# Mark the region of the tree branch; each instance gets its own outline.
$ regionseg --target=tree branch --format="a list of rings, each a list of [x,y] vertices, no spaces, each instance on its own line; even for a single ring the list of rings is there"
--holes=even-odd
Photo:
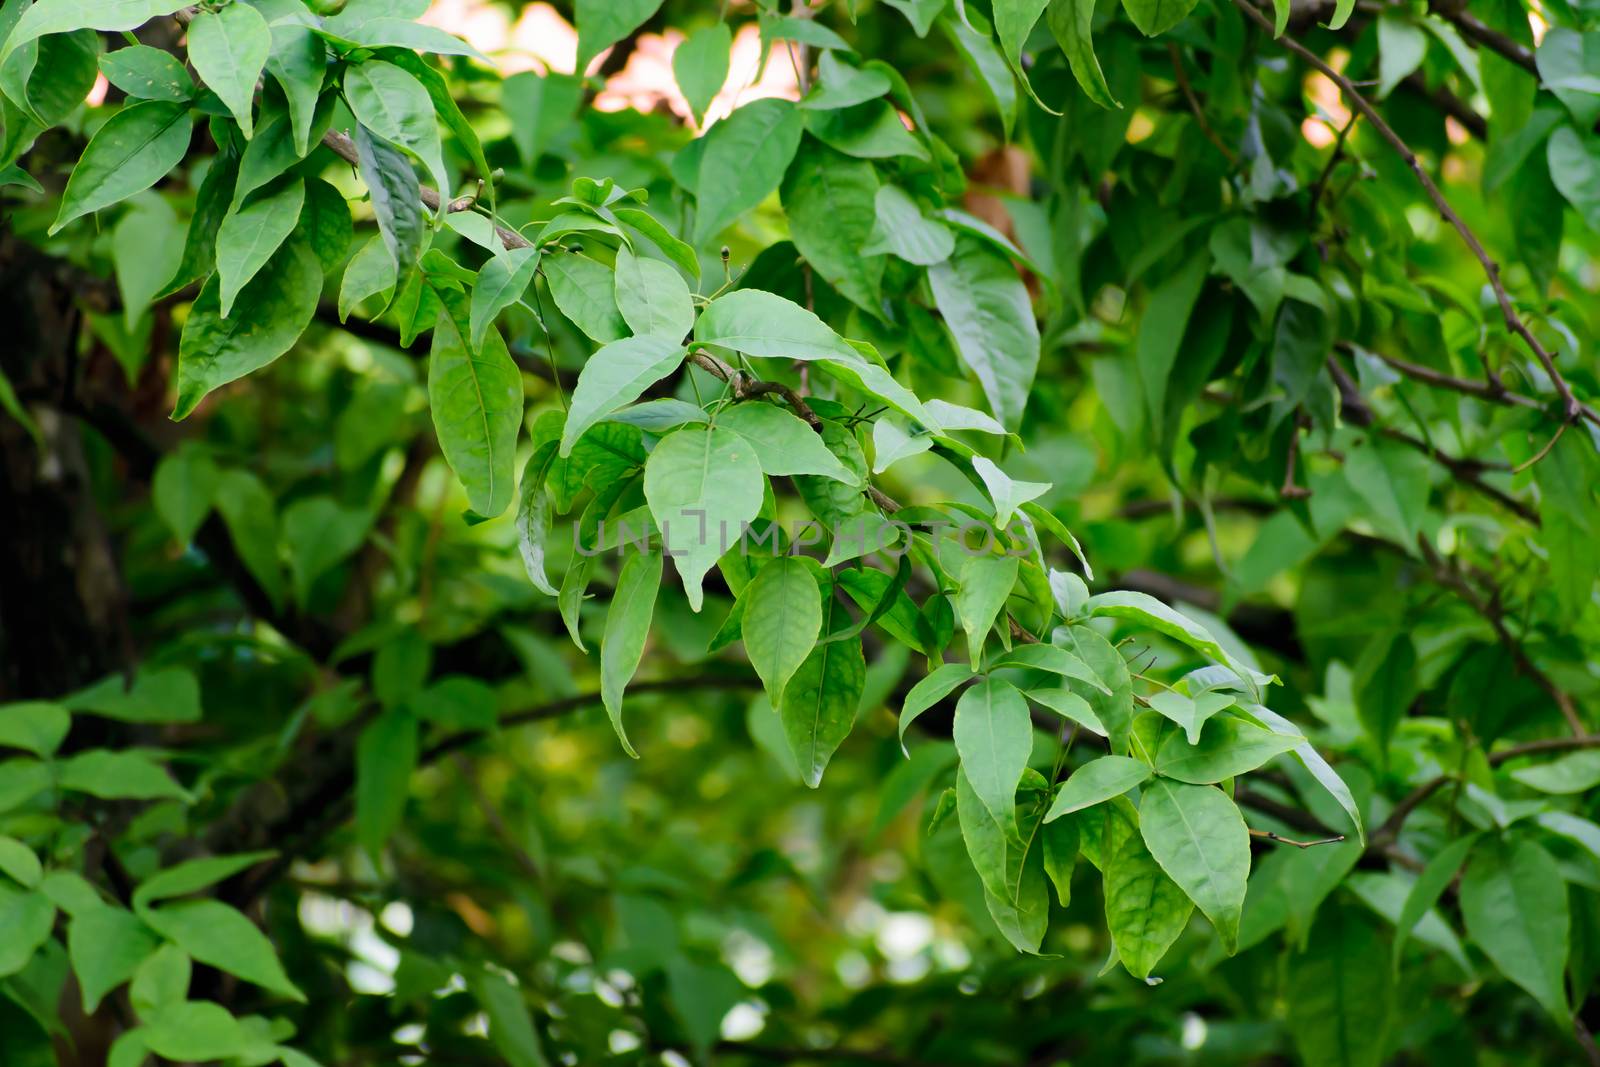
[[[1521,339],[1541,365],[1563,401],[1566,418],[1571,421],[1581,417],[1581,406],[1557,368],[1553,358],[1517,312],[1501,279],[1498,267],[1472,229],[1462,220],[1422,165],[1415,153],[1384,119],[1347,76],[1336,70],[1286,32],[1276,42],[1301,58],[1305,63],[1337,84],[1353,108],[1361,113],[1408,166],[1439,213],[1456,232],[1480,265],[1495,295],[1507,328]],[[1273,22],[1250,0],[1234,0],[1234,4],[1270,36],[1274,31]],[[1458,18],[1470,21],[1483,31],[1494,33],[1463,13]]]

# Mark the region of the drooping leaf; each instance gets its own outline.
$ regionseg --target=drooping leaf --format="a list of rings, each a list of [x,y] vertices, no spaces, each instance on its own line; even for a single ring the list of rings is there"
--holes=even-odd
[[[927,275],[939,308],[963,361],[982,386],[992,411],[1005,427],[1014,429],[1019,423],[1039,364],[1040,339],[1026,289],[1009,262],[981,242],[969,238],[960,238],[950,259],[930,267]]]
[[[655,334],[625,337],[603,347],[585,363],[573,392],[560,443],[560,455],[570,455],[578,439],[594,424],[635,400],[650,386],[672,372],[682,361],[685,349],[677,339]]]
[[[800,112],[788,100],[762,99],[745,104],[707,130],[695,191],[699,210],[695,231],[695,244],[704,244],[776,190],[799,145],[804,123]]]
[[[740,630],[750,663],[762,680],[775,707],[782,707],[785,687],[815,646],[823,622],[818,585],[810,566],[797,557],[782,556],[765,563],[741,596],[745,606]]]
[[[78,217],[107,207],[154,185],[184,158],[190,142],[193,119],[187,105],[163,100],[145,100],[125,106],[94,134],[76,165],[61,196],[60,210],[50,229],[53,234]]]
[[[1098,758],[1073,771],[1055,797],[1045,817],[1045,822],[1053,822],[1062,816],[1070,814],[1122,795],[1149,779],[1153,773],[1151,767],[1142,761],[1108,754]]]
[[[1532,995],[1552,1017],[1565,1026],[1570,1013],[1563,976],[1568,958],[1570,918],[1567,886],[1555,861],[1536,843],[1524,839],[1514,844],[1478,845],[1461,880],[1460,901],[1467,932],[1506,977]]]
[[[601,647],[601,669],[603,702],[618,738],[627,754],[637,759],[637,754],[627,737],[622,724],[623,696],[626,685],[636,671],[648,638],[662,575],[663,561],[660,551],[630,552],[619,573],[615,594],[608,612]]]
[[[428,390],[430,409],[442,452],[466,490],[472,511],[487,519],[501,514],[511,502],[514,490],[516,441],[523,416],[522,378],[497,331],[490,329],[476,355],[470,345],[470,311],[463,296],[444,289],[439,295],[446,308],[439,316],[429,357]]]
[[[656,446],[645,466],[644,492],[662,537],[664,549],[681,577],[691,607],[698,612],[702,605],[702,581],[705,574],[726,551],[741,541],[746,523],[755,518],[762,504],[764,480],[755,452],[742,436],[719,427],[686,426],[671,433]]]
[[[272,36],[266,21],[256,9],[244,3],[231,3],[213,11],[203,10],[188,28],[188,56],[201,78],[223,101],[238,122],[244,137],[249,140],[253,131],[253,97],[271,50]]]
[[[961,760],[962,771],[992,818],[1007,833],[1016,826],[1016,792],[1033,747],[1033,727],[1025,700],[1011,684],[999,678],[986,677],[964,690],[957,704],[952,734]]]
[[[1211,920],[1229,954],[1236,950],[1250,864],[1249,832],[1237,807],[1221,790],[1208,786],[1184,784],[1157,777],[1143,789],[1140,806],[1140,831],[1152,855],[1167,873]]]

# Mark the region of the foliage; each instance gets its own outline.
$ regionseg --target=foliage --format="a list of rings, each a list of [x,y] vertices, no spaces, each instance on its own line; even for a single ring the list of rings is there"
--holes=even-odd
[[[809,1063],[1600,1063],[1585,1017],[1600,958],[1595,577],[1600,566],[1594,233],[1600,226],[1600,10],[1565,0],[1372,5],[1206,0],[849,0],[820,6],[576,0],[577,70],[514,73],[428,20],[421,0],[6,0],[0,12],[6,279],[24,344],[0,360],[9,538],[0,644],[0,1044],[7,1067],[51,1063]],[[672,38],[670,105],[643,112],[608,97],[645,39]],[[752,35],[795,92],[743,96],[738,41]]]

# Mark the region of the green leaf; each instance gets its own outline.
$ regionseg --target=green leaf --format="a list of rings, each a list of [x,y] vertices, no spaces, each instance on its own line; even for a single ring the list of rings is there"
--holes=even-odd
[[[519,485],[518,506],[515,518],[519,552],[530,580],[537,589],[549,596],[559,596],[558,591],[550,582],[545,569],[546,542],[549,532],[551,503],[547,480],[556,458],[557,446],[552,440],[538,445],[525,466]]]
[[[992,411],[1006,427],[1014,430],[1020,421],[1038,367],[1040,340],[1027,290],[1009,262],[980,241],[965,237],[958,240],[951,259],[928,268],[928,278],[939,310],[956,343],[958,355],[981,384]]]
[[[402,819],[409,791],[409,781],[418,759],[418,725],[413,715],[406,710],[396,709],[385,712],[362,731],[356,750],[356,816],[357,838],[376,863],[384,845]]]
[[[968,555],[963,561],[959,579],[960,583],[955,602],[956,614],[967,637],[969,661],[975,668],[981,663],[983,646],[1016,582],[1021,561],[1015,556]]]
[[[370,238],[351,258],[345,269],[338,300],[338,310],[341,323],[348,321],[350,314],[369,298],[378,295],[392,296],[397,280],[394,256],[381,235]],[[474,308],[480,299],[475,288],[473,298]],[[480,272],[480,288],[484,282]]]
[[[1189,259],[1152,291],[1136,342],[1135,359],[1144,389],[1147,417],[1152,427],[1166,427],[1167,391],[1191,315],[1200,295],[1210,261],[1209,251],[1202,251]]]
[[[1585,793],[1600,783],[1600,750],[1574,752],[1545,763],[1517,768],[1509,773],[1519,783],[1541,792],[1560,795]]]
[[[1349,787],[1334,768],[1309,742],[1290,750],[1340,806],[1348,817],[1362,846],[1366,844],[1364,822],[1360,808]],[[1262,705],[1245,705],[1246,713],[1271,730],[1283,734],[1293,733],[1296,729],[1293,723]]]
[[[582,78],[553,72],[543,75],[525,71],[504,80],[501,87],[502,106],[511,122],[511,135],[524,162],[531,167],[551,145],[556,136],[574,123],[583,92]]]
[[[61,744],[71,727],[71,717],[65,708],[55,703],[40,701],[27,701],[0,705],[0,747],[20,749],[41,757],[49,757]]]
[[[753,356],[808,360],[835,359],[853,363],[861,362],[860,356],[815,314],[776,294],[755,289],[741,289],[718,298],[705,308],[695,325],[695,340],[704,344],[720,345]]]
[[[643,25],[661,7],[661,0],[575,0],[575,20],[578,33],[578,41],[575,71],[580,76],[586,73],[591,62],[601,53]]]
[[[1563,977],[1568,956],[1570,922],[1567,887],[1558,865],[1542,847],[1525,839],[1514,844],[1482,845],[1476,849],[1461,881],[1460,902],[1467,932],[1505,976],[1530,994],[1564,1027],[1571,1015]]]
[[[284,511],[282,526],[297,601],[303,606],[310,600],[313,584],[322,576],[355,552],[363,543],[371,523],[371,515],[363,509],[342,506],[327,495],[299,498]]]
[[[867,670],[861,640],[854,639],[825,642],[813,649],[790,678],[778,710],[787,741],[806,785],[816,789],[833,754],[853,728],[867,676]],[[833,607],[830,598],[828,612],[830,624]]]
[[[186,998],[192,978],[192,964],[189,955],[175,944],[164,944],[136,968],[129,991],[129,999],[136,1013],[144,1020],[152,1017],[167,1005],[181,1002]]]
[[[645,466],[644,491],[665,548],[681,578],[692,609],[698,612],[702,605],[703,576],[727,550],[740,542],[746,523],[755,518],[761,507],[765,482],[754,450],[742,436],[720,427],[686,426],[668,435],[653,449]]]
[[[83,712],[131,723],[191,723],[201,719],[200,688],[193,674],[181,667],[138,670],[130,687],[122,675],[114,675],[61,699],[62,706],[76,712]]]
[[[1104,694],[1113,692],[1096,671],[1078,655],[1062,647],[1040,644],[1021,644],[1001,653],[990,664],[991,670],[1006,667],[1019,667],[1032,670],[1042,670],[1080,681]]]
[[[1260,767],[1271,759],[1305,742],[1303,737],[1272,732],[1232,717],[1213,718],[1206,723],[1198,745],[1190,745],[1179,728],[1168,720],[1150,713],[1141,717],[1142,724],[1159,721],[1158,740],[1153,749],[1153,765],[1158,774],[1193,784],[1213,784]]]
[[[133,45],[102,55],[99,59],[99,68],[110,83],[131,97],[181,103],[190,99],[195,93],[194,82],[181,63],[171,53],[146,45]]]
[[[930,154],[924,143],[908,130],[899,117],[899,112],[885,100],[873,100],[842,110],[810,110],[805,113],[805,127],[815,139],[845,155],[865,160],[883,160],[904,156],[923,162],[930,162]]]
[[[1016,792],[1033,747],[1033,727],[1025,700],[1011,684],[1001,679],[986,677],[964,691],[957,703],[952,733],[961,761],[962,770],[993,819],[1009,834],[1016,825]]]
[[[93,1014],[106,994],[131,979],[141,963],[153,953],[160,944],[159,940],[143,921],[121,908],[101,906],[74,916],[68,926],[67,941],[70,960],[79,985],[85,1012]]]
[[[863,255],[887,252],[915,265],[930,266],[946,261],[955,249],[955,237],[943,222],[925,216],[916,201],[897,185],[883,185],[877,188],[873,203],[874,218],[869,237],[860,250]]]
[[[996,525],[1002,529],[1008,528],[1014,513],[1022,504],[1035,499],[1051,489],[1050,483],[1041,483],[1013,480],[986,457],[978,456],[973,459],[973,466],[984,483],[995,506]]]
[[[519,990],[498,974],[485,970],[478,970],[468,980],[468,987],[488,1018],[490,1040],[511,1067],[549,1067],[533,1023],[528,1006]]]
[[[814,271],[853,303],[875,316],[882,317],[880,289],[886,261],[881,256],[869,254],[866,247],[877,223],[876,198],[880,190],[875,168],[870,162],[851,159],[809,137],[801,145],[784,178],[780,195],[794,245]]]
[[[781,707],[785,687],[816,645],[823,621],[818,585],[809,562],[790,556],[783,556],[766,562],[739,597],[744,604],[741,632],[750,663],[765,685],[769,698],[775,707]]]
[[[26,968],[40,947],[49,940],[56,912],[54,904],[43,894],[36,891],[20,892],[0,884],[0,928],[7,932],[0,942],[0,979],[14,975]]]
[[[635,335],[661,337],[678,344],[689,335],[694,323],[694,308],[688,287],[675,269],[660,260],[635,256],[627,247],[618,249],[615,265],[616,302],[621,316]]]
[[[253,130],[253,97],[271,51],[272,36],[265,19],[252,7],[243,3],[231,3],[213,11],[204,11],[190,23],[187,34],[189,60],[202,79],[222,100],[236,119],[246,140],[251,138]]]
[[[1033,90],[1023,63],[1022,49],[1034,27],[1050,0],[996,0],[993,6],[995,29],[1003,52],[1016,76],[1036,104],[1050,115],[1061,114],[1046,104]]]
[[[1217,661],[1239,670],[1234,660],[1205,628],[1148,594],[1131,591],[1115,591],[1092,596],[1084,606],[1091,616],[1130,619],[1183,643]],[[1249,679],[1255,672],[1241,672],[1241,678]]]
[[[382,17],[350,21],[348,14],[329,19],[324,24],[325,31],[344,40],[366,48],[398,48],[432,53],[437,55],[468,56],[492,66],[492,61],[466,41],[436,26],[419,23],[406,18]]]
[[[1355,667],[1355,699],[1361,722],[1382,752],[1386,752],[1399,722],[1407,715],[1418,690],[1416,674],[1417,658],[1414,644],[1407,633],[1397,632],[1375,637],[1364,650]]]
[[[1142,790],[1140,809],[1140,830],[1153,857],[1211,921],[1230,956],[1236,951],[1250,865],[1249,833],[1237,806],[1220,790],[1209,786],[1179,784],[1157,777]]]
[[[294,345],[314,317],[322,285],[322,271],[314,253],[304,241],[290,240],[282,245],[267,264],[240,293],[228,318],[221,315],[219,278],[214,277],[204,285],[185,322],[179,348],[177,401],[172,417],[179,420],[189,415],[209,392],[272,363]]]
[[[615,732],[628,755],[637,759],[637,753],[628,740],[622,722],[624,688],[637,669],[648,638],[662,575],[663,561],[660,551],[632,552],[622,566],[607,617],[601,645],[601,672],[603,701]]]
[[[1600,231],[1600,144],[1594,136],[1585,137],[1568,124],[1555,129],[1547,144],[1547,158],[1551,180],[1591,229]]]
[[[907,729],[921,714],[972,678],[977,677],[968,664],[951,663],[940,665],[919,681],[909,690],[903,703],[899,719],[898,733],[903,752],[905,752],[905,734]]]
[[[186,105],[149,99],[125,106],[94,134],[73,171],[62,194],[59,212],[49,231],[53,234],[78,217],[105,208],[152,186],[184,158],[190,142],[193,119]]]
[[[181,447],[162,458],[152,479],[152,499],[157,513],[172,531],[179,544],[187,547],[211,510],[221,478],[221,472],[204,449],[199,447]]]
[[[172,0],[40,0],[24,11],[7,39],[0,62],[21,46],[49,34],[59,34],[85,28],[115,32],[135,29],[151,18],[171,14],[186,5]]]
[[[603,347],[585,363],[573,392],[560,443],[560,454],[564,457],[570,455],[577,440],[592,426],[614,412],[636,400],[647,388],[674,371],[683,360],[685,348],[675,339],[657,334],[623,338]]]
[[[1132,976],[1146,979],[1184,930],[1194,907],[1188,896],[1166,873],[1151,855],[1140,832],[1136,813],[1126,800],[1118,800],[1078,818],[1081,832],[1099,823],[1099,853],[1103,877],[1106,919],[1118,957]]]
[[[728,79],[732,34],[726,23],[720,21],[696,30],[678,45],[671,56],[674,77],[697,123],[703,123],[708,108]]]
[[[1052,822],[1063,816],[1120,796],[1149,779],[1153,773],[1151,767],[1142,761],[1114,755],[1108,755],[1097,758],[1073,771],[1055,797],[1045,817],[1045,822]]]
[[[663,224],[643,208],[628,207],[620,204],[610,209],[618,221],[639,232],[656,245],[667,258],[697,280],[702,276],[697,255],[689,245],[676,237]]]
[[[361,178],[370,190],[372,209],[381,234],[397,268],[397,276],[403,276],[417,264],[427,243],[427,224],[420,198],[420,184],[408,159],[399,149],[363,125],[358,124],[355,135]]]
[[[605,344],[627,337],[630,333],[616,303],[613,270],[580,254],[552,254],[542,258],[541,267],[553,299],[563,315],[594,341]]]
[[[778,405],[756,401],[734,404],[717,414],[717,426],[741,435],[754,450],[764,472],[769,475],[815,475],[859,487],[861,481],[825,444],[822,436],[801,419]]]
[[[474,354],[468,343],[470,313],[463,295],[442,289],[438,294],[445,307],[436,324],[429,358],[428,391],[430,411],[443,454],[465,489],[472,511],[483,518],[492,518],[502,513],[511,502],[514,491],[516,442],[524,413],[522,378],[497,330],[489,329],[480,351]]]
[[[1290,1031],[1307,1067],[1378,1067],[1383,1064],[1394,995],[1382,945],[1373,926],[1348,907],[1324,908],[1312,931],[1307,951],[1291,959],[1288,993]]]
[[[1406,896],[1395,929],[1392,953],[1393,967],[1398,970],[1405,945],[1413,930],[1426,914],[1430,912],[1450,885],[1481,835],[1473,833],[1450,842],[1429,860]]]
[[[1209,691],[1200,693],[1193,697],[1171,690],[1164,690],[1149,697],[1147,702],[1151,708],[1183,728],[1190,744],[1198,744],[1201,731],[1205,722],[1218,712],[1234,704],[1234,695],[1226,692]]]
[[[1046,16],[1050,31],[1067,57],[1075,79],[1088,97],[1102,108],[1118,108],[1122,106],[1109,88],[1093,47],[1092,26],[1096,0],[1051,0]]]
[[[0,872],[25,888],[38,888],[43,874],[43,870],[39,859],[29,847],[12,837],[0,835]]]
[[[1410,549],[1414,545],[1421,529],[1428,501],[1430,482],[1429,460],[1425,455],[1387,438],[1373,437],[1365,446],[1351,450],[1346,458],[1345,473],[1348,483],[1366,503],[1372,518],[1380,533]]]
[[[997,107],[1005,137],[1009,140],[1016,121],[1018,103],[1014,78],[1004,56],[991,39],[973,29],[965,19],[946,16],[939,19],[939,24],[953,42],[971,70],[983,83]]]
[[[1378,19],[1379,77],[1375,96],[1380,99],[1387,97],[1400,82],[1420,66],[1426,54],[1428,39],[1423,30],[1410,20],[1385,14]]]
[[[1156,36],[1171,29],[1184,20],[1195,6],[1197,0],[1123,0],[1123,6],[1138,29],[1147,36]]]
[[[140,1031],[146,1046],[158,1055],[170,1060],[182,1062],[207,1061],[233,1058],[247,1049],[247,1039],[238,1021],[223,1006],[207,1001],[193,1001],[170,1004],[157,1011]]]
[[[852,66],[832,51],[824,51],[818,57],[818,79],[797,105],[804,110],[832,110],[850,107],[888,95],[894,86],[888,75],[877,69],[863,69]]]
[[[369,60],[346,69],[343,83],[346,100],[361,125],[383,139],[416,155],[428,170],[443,198],[448,196],[450,176],[444,165],[441,139],[433,101],[425,86],[411,73],[395,64],[379,60]]]
[[[118,287],[123,300],[124,324],[131,331],[181,265],[184,245],[184,230],[166,199],[159,197],[140,198],[119,220],[113,234],[112,256]]]
[[[1536,65],[1541,83],[1552,91],[1568,109],[1580,130],[1591,129],[1600,118],[1600,36],[1590,33],[1580,33],[1565,26],[1552,26],[1545,34],[1535,53]]]
[[[259,196],[224,219],[217,235],[217,272],[221,282],[220,311],[223,318],[227,318],[240,291],[266,264],[297,226],[305,199],[305,182],[295,177],[274,191]]]
[[[207,857],[182,862],[160,871],[148,878],[135,890],[132,902],[135,909],[141,909],[158,900],[188,895],[209,887],[274,856],[272,851]]]
[[[695,192],[698,207],[694,243],[704,244],[766,198],[778,186],[798,148],[804,124],[802,114],[788,101],[770,98],[751,101],[711,127],[705,135]]]
[[[193,798],[157,764],[141,753],[127,750],[117,751],[94,749],[71,757],[60,765],[58,783],[62,789],[85,793],[103,799],[174,799],[188,802]]]
[[[522,300],[539,267],[541,256],[537,248],[518,248],[508,250],[487,260],[480,270],[472,292],[470,307],[470,336],[473,352],[481,351],[488,330],[500,313]]]
[[[285,20],[277,20],[270,25],[271,50],[265,67],[284,93],[290,122],[291,140],[295,154],[303,158],[310,150],[315,117],[327,64],[326,48],[323,41],[309,27]]]
[[[1031,801],[1020,808],[1021,826],[1006,833],[991,817],[964,770],[957,775],[957,812],[966,849],[983,886],[986,908],[1002,934],[1018,951],[1037,955],[1047,926],[1049,903],[1043,860],[1044,847],[1040,803]]]

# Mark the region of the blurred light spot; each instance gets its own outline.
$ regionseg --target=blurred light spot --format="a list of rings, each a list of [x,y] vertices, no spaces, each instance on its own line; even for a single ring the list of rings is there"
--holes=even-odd
[[[380,921],[385,928],[399,937],[409,937],[414,927],[414,915],[409,905],[400,901],[394,901],[385,906],[380,915]]]
[[[729,1041],[738,1041],[747,1040],[759,1034],[765,1028],[765,1012],[763,1008],[749,1002],[741,1002],[728,1011],[721,1021],[721,1037]]]
[[[1538,12],[1530,10],[1528,14],[1528,20],[1535,47],[1541,44],[1549,26]]]
[[[1185,1050],[1192,1051],[1198,1050],[1206,1041],[1208,1029],[1204,1019],[1195,1013],[1186,1013],[1182,1018],[1180,1043]]]
[[[397,1028],[390,1037],[395,1043],[407,1045],[420,1045],[426,1034],[426,1026],[421,1023],[408,1023]]]
[[[660,1062],[666,1067],[693,1067],[692,1063],[682,1055],[672,1050],[666,1050],[661,1053],[660,1058]]]
[[[641,1041],[638,1036],[628,1031],[619,1029],[611,1031],[608,1037],[608,1043],[609,1051],[614,1055],[621,1055],[636,1050],[641,1047]]]
[[[110,85],[103,73],[97,73],[95,82],[84,100],[88,107],[100,107],[104,102]]]
[[[926,976],[933,966],[926,955],[917,955],[912,957],[891,960],[887,966],[886,971],[891,981],[904,984],[917,982]]]
[[[377,996],[386,996],[394,991],[395,984],[392,976],[367,964],[360,962],[351,962],[345,969],[346,979],[352,990],[359,994]]]
[[[723,959],[745,985],[756,988],[766,984],[772,977],[775,967],[773,951],[768,944],[743,929],[733,929],[724,939],[721,946]]]
[[[879,927],[876,939],[877,948],[887,959],[899,961],[917,956],[930,946],[934,938],[934,925],[932,919],[925,914],[914,912],[889,913]]]
[[[489,1020],[486,1014],[482,1012],[478,1012],[468,1018],[463,1024],[462,1031],[465,1035],[487,1038],[489,1034]]]
[[[1155,125],[1152,119],[1142,110],[1137,110],[1133,115],[1129,124],[1125,138],[1127,144],[1137,144],[1148,138],[1155,131]]]
[[[872,979],[872,969],[870,963],[860,952],[850,950],[840,954],[835,963],[835,971],[842,984],[851,989],[861,989]]]

